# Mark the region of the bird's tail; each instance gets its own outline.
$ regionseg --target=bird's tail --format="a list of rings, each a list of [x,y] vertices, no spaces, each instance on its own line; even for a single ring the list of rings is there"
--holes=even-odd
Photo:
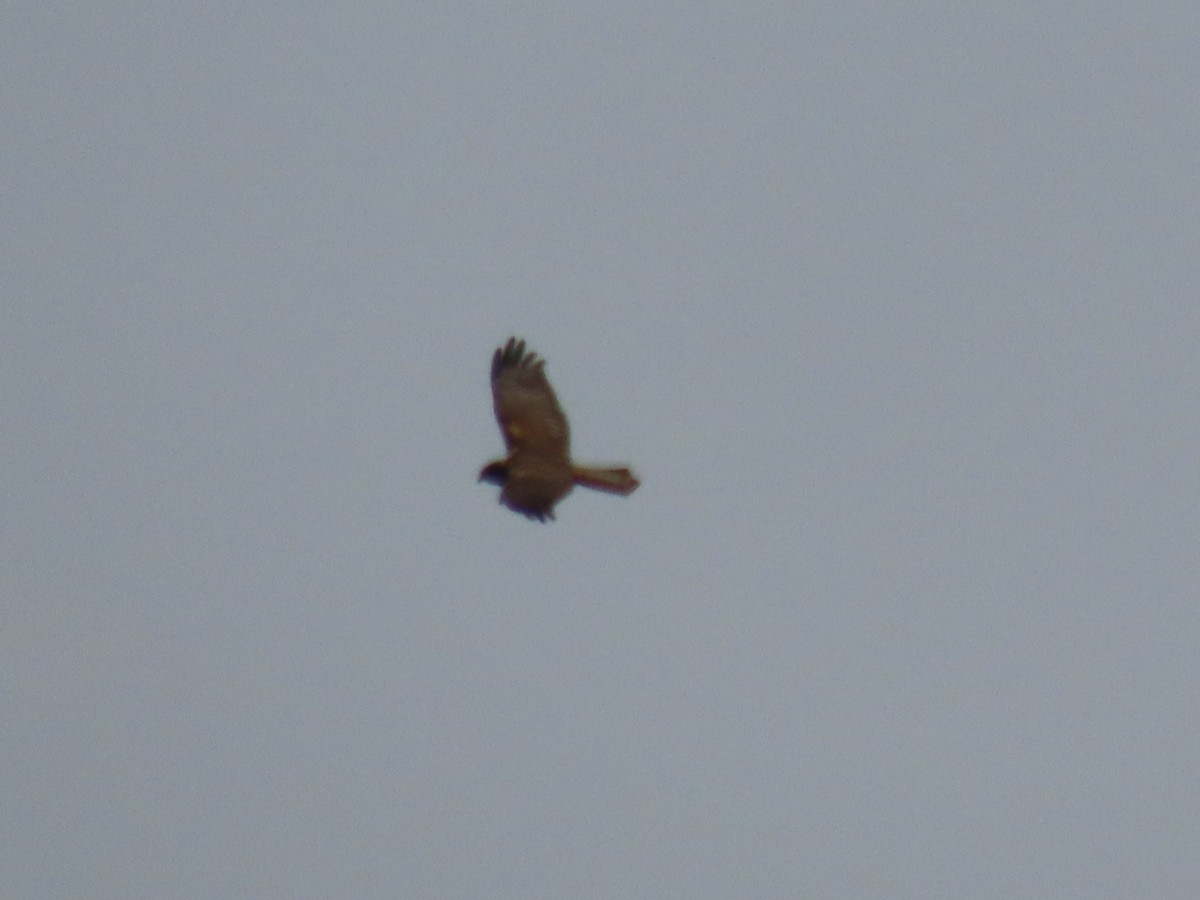
[[[605,468],[601,467],[586,467],[578,466],[573,469],[573,480],[575,484],[601,491],[624,495],[630,494],[639,486],[640,482],[628,468],[622,467]]]

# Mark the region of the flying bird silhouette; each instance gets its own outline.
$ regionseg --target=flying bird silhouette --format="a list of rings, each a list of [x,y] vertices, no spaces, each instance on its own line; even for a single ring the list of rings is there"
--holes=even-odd
[[[631,494],[641,484],[628,467],[580,466],[570,460],[568,421],[544,373],[545,361],[532,352],[525,353],[525,341],[510,337],[506,344],[494,352],[491,369],[491,382],[495,412],[508,452],[506,458],[488,463],[480,472],[478,480],[501,485],[499,502],[531,519],[554,519],[553,507],[577,485],[620,495]]]

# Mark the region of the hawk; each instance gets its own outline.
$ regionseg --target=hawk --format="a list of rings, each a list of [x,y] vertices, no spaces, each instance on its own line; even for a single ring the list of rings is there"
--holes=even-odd
[[[631,494],[641,484],[628,468],[580,466],[570,460],[568,422],[544,373],[545,360],[525,350],[525,341],[511,337],[503,347],[496,349],[492,359],[491,380],[495,413],[508,451],[507,457],[489,463],[480,471],[479,480],[501,485],[499,502],[533,520],[554,519],[553,507],[577,485],[621,495]]]

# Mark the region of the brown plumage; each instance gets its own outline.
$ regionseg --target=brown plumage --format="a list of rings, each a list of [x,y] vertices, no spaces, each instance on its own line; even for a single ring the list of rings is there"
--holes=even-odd
[[[537,520],[554,519],[553,507],[577,485],[625,496],[637,488],[640,482],[627,467],[578,466],[571,461],[569,451],[569,429],[567,420],[544,373],[545,360],[525,351],[525,343],[513,337],[493,354],[491,380],[495,413],[508,451],[507,457],[490,463],[481,470],[479,480],[501,485],[500,502],[517,512]]]

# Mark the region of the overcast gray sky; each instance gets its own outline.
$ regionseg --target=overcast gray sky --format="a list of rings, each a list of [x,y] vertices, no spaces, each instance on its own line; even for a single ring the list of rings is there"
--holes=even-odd
[[[3,162],[0,714],[0,872],[13,898],[1193,898],[1200,887],[1200,245],[1200,6],[1187,2],[671,4],[10,4],[0,40]],[[545,526],[507,512],[475,474],[501,447],[486,382],[491,352],[512,333],[545,356],[581,458],[633,464],[644,485],[628,499],[578,491]]]

